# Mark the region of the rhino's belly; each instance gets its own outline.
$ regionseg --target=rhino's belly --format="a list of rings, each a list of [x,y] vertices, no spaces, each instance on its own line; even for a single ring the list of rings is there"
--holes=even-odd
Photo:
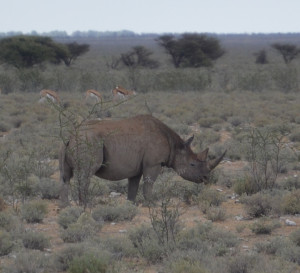
[[[136,176],[141,172],[141,168],[143,159],[144,149],[141,144],[138,140],[136,135],[131,135],[131,139],[127,136],[121,135],[113,135],[110,140],[105,143],[104,150],[104,160],[100,168],[96,173],[96,175],[102,178],[109,180],[120,180]]]
[[[103,164],[99,170],[97,171],[95,175],[101,178],[114,181],[130,178],[136,176],[141,173],[141,170],[139,166],[133,166],[129,164],[124,164],[123,166],[119,166],[112,164],[110,164],[106,163],[108,164]]]

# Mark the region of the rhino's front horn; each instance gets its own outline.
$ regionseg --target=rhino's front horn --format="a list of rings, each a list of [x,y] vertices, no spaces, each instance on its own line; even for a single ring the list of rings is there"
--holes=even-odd
[[[225,155],[227,151],[226,149],[225,152],[217,159],[211,160],[208,162],[208,166],[209,170],[212,170],[221,162]]]

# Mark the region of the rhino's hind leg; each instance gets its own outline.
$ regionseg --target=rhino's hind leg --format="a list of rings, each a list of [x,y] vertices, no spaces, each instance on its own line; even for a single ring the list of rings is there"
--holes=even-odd
[[[103,161],[103,157],[102,153],[99,153],[98,155],[93,158],[88,161],[82,162],[80,162],[81,164],[78,170],[74,170],[75,183],[75,187],[77,198],[78,196],[79,205],[83,205],[85,207],[87,206],[90,200],[91,195],[90,188],[91,179],[101,167]]]
[[[70,179],[72,178],[73,174],[72,170],[64,161],[63,164],[63,169],[60,170],[60,182],[61,186],[60,193],[60,207],[65,207],[69,205],[69,195]]]
[[[128,197],[127,199],[134,202],[135,201],[139,186],[139,183],[141,178],[141,174],[139,175],[128,179]]]

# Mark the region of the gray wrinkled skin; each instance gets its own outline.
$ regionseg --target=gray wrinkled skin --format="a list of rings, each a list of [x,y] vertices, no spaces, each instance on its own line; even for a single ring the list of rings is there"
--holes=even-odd
[[[157,119],[150,115],[142,115],[131,118],[118,120],[102,120],[90,121],[84,124],[81,129],[77,138],[73,136],[68,143],[62,147],[60,155],[60,168],[62,187],[61,197],[62,201],[67,201],[69,182],[76,170],[80,170],[82,180],[87,181],[91,176],[95,175],[101,178],[113,181],[128,178],[128,199],[134,201],[136,197],[140,180],[142,176],[144,181],[143,188],[143,193],[146,200],[150,199],[153,185],[163,166],[173,168],[182,178],[196,183],[200,183],[206,180],[211,170],[217,166],[224,156],[225,153],[218,159],[211,161],[207,161],[208,149],[197,154],[192,151],[190,147],[193,137],[185,141],[177,134],[163,123]]]

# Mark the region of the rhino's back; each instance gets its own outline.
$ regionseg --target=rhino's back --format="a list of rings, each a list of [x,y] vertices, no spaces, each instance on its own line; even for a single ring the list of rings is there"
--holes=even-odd
[[[134,134],[142,136],[147,133],[154,132],[158,135],[160,132],[159,127],[155,124],[155,120],[152,116],[146,115],[137,116],[132,118],[116,120],[93,120],[86,123],[89,129],[88,132],[91,128],[92,132],[98,136],[104,137],[120,135],[130,135]]]
[[[180,137],[172,130],[163,123],[157,119],[150,115],[141,115],[134,117],[125,119],[115,120],[104,120],[90,121],[87,123],[88,127],[88,131],[92,132],[92,134],[109,139],[109,137],[122,136],[127,136],[134,135],[142,137],[147,137],[147,141],[157,141],[161,138],[167,138],[169,142],[171,142],[178,146],[178,145],[182,145],[182,141]]]

